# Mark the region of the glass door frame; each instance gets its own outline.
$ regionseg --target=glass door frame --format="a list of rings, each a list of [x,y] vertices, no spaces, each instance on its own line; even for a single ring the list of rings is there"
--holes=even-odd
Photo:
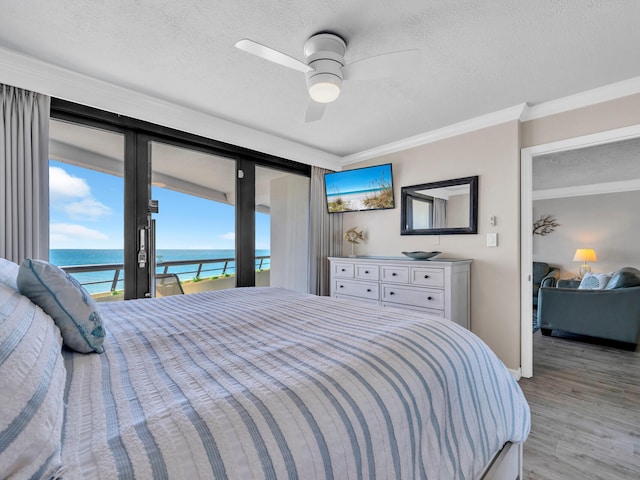
[[[51,97],[50,117],[54,119],[121,133],[125,136],[124,169],[125,192],[124,205],[124,253],[125,299],[146,298],[150,291],[149,262],[139,268],[138,259],[140,240],[139,230],[147,226],[151,193],[151,176],[150,141],[156,141],[224,157],[236,161],[236,287],[255,286],[255,165],[261,165],[307,176],[311,176],[311,166],[283,158],[132,118]]]

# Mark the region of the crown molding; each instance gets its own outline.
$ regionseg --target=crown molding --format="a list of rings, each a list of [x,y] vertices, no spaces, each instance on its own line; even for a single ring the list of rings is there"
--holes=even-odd
[[[342,157],[249,127],[228,121],[206,112],[201,111],[72,71],[0,46],[0,82],[89,106],[155,123],[161,125],[304,163],[339,171],[343,166],[431,143],[514,120],[527,121],[576,109],[635,94],[640,93],[640,76],[630,79],[555,100],[531,106],[525,103],[387,144]]]
[[[635,77],[630,79],[579,93],[558,99],[530,106],[525,111],[521,120],[523,122],[561,113],[624,97],[635,94],[640,93],[640,77]]]
[[[536,190],[532,192],[532,201],[591,195],[616,193],[640,190],[640,179],[633,179],[631,180],[619,181],[577,186],[556,188],[552,189]]]
[[[523,103],[512,107],[461,122],[445,127],[414,136],[347,156],[342,158],[342,166],[390,154],[453,137],[470,132],[515,120],[519,120],[527,108],[527,104]]]
[[[111,112],[135,118],[235,145],[311,165],[337,170],[341,169],[341,157],[317,149],[220,118],[208,113],[184,106],[141,92],[126,88],[63,68],[5,48],[0,47],[0,82]]]

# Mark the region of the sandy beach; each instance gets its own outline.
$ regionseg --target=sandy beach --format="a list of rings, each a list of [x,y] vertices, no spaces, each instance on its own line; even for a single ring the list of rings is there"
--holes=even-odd
[[[330,197],[328,201],[332,202],[340,198],[347,208],[345,210],[356,210],[367,209],[364,203],[364,200],[370,197],[373,197],[377,194],[373,192],[366,192],[362,193],[342,194]]]

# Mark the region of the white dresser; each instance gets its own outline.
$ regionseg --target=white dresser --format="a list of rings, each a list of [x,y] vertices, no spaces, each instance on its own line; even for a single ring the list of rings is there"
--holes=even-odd
[[[468,329],[470,328],[470,267],[472,260],[462,259],[414,260],[401,257],[329,257],[331,273],[331,296],[347,298],[422,311],[449,319]]]

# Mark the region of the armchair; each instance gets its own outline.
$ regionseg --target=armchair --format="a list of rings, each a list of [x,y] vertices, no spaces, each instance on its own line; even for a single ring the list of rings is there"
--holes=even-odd
[[[561,281],[557,288],[542,287],[539,293],[538,318],[543,335],[550,335],[553,330],[627,343],[635,349],[638,342],[640,333],[640,270],[627,267],[616,271],[604,290],[564,288],[565,282]]]
[[[533,278],[532,282],[533,286],[533,305],[535,308],[538,304],[538,292],[541,287],[555,287],[560,275],[560,271],[558,268],[552,267],[548,264],[544,262],[533,262]]]

